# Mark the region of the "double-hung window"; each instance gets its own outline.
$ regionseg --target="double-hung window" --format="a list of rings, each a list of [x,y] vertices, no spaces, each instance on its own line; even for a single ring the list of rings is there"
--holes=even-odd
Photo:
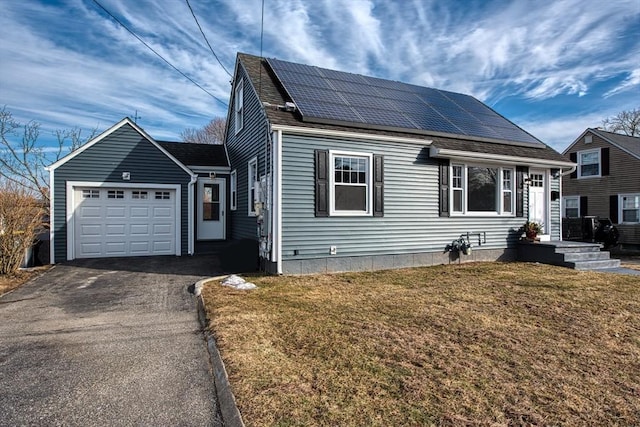
[[[578,152],[578,178],[589,177],[597,177],[601,176],[600,163],[600,149],[591,150],[583,151]]]
[[[244,111],[243,102],[243,97],[244,99],[243,92],[244,92],[243,87],[243,80],[240,80],[236,88],[234,100],[234,106],[235,114],[234,112],[235,124],[235,133],[237,134],[243,127],[244,122],[243,121],[243,109]]]
[[[330,151],[330,215],[359,216],[372,216],[372,205],[372,154],[366,153]]]
[[[636,194],[623,194],[619,196],[620,200],[619,207],[620,205],[622,222],[625,223],[640,223],[640,193]]]
[[[514,179],[515,173],[513,168],[483,165],[452,164],[451,169],[451,186],[452,214],[459,214],[484,215],[482,214],[512,216],[514,212]]]
[[[564,218],[576,218],[580,217],[580,196],[569,196],[564,198],[564,204],[563,202],[564,212]]]

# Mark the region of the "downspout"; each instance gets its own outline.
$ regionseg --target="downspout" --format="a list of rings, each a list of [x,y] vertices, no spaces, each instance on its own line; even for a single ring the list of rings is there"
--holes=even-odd
[[[50,248],[49,247],[50,253],[50,259],[49,264],[55,264],[55,256],[54,241],[55,235],[54,226],[53,226],[55,222],[54,217],[54,169],[47,168],[50,174],[49,181],[50,185],[49,190],[49,230],[50,238],[49,242]]]
[[[194,206],[195,202],[194,195],[194,184],[197,182],[198,176],[196,173],[195,175],[191,175],[190,181],[188,185],[188,255],[194,255],[194,225],[193,221],[194,213]]]
[[[560,241],[564,240],[563,239],[563,199],[562,194],[563,196],[562,187],[562,177],[566,175],[568,175],[572,173],[577,169],[577,164],[569,169],[565,172],[562,172],[562,168],[560,173],[559,182],[559,186],[560,208]]]

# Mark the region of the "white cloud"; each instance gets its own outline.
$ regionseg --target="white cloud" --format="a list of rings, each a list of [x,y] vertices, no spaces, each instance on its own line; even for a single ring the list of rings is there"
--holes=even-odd
[[[613,89],[606,92],[603,97],[607,98],[640,85],[640,68],[637,68],[630,72],[627,78],[619,85]],[[636,88],[638,97],[640,97],[640,91]]]
[[[567,112],[552,120],[538,119],[525,128],[544,140],[548,136],[554,144],[561,144],[576,125],[586,123],[591,115],[599,117],[595,124],[608,115],[612,104],[636,90],[640,82],[637,55],[640,44],[638,0],[612,0],[603,8],[599,0],[559,0],[541,6],[536,3],[495,1],[464,3],[419,0],[396,2],[381,0],[268,0],[264,12],[264,55],[288,60],[468,93],[492,104],[505,99],[535,111],[521,116],[544,117],[545,104],[561,96],[577,100]],[[226,108],[175,72],[91,2],[80,0],[62,0],[57,7],[35,0],[28,2],[0,2],[0,24],[6,37],[0,45],[2,90],[0,102],[25,120],[36,119],[48,128],[108,126],[137,110],[142,119],[139,123],[152,135],[173,140],[183,128],[203,125],[216,115],[226,115]],[[151,1],[101,0],[105,6],[163,56],[221,100],[229,102],[229,77],[208,50],[184,1]],[[236,52],[260,53],[261,0],[191,0],[192,6],[210,42],[225,66],[232,71]],[[600,105],[584,106],[584,98],[603,100]],[[597,93],[601,82],[607,82],[607,93]]]

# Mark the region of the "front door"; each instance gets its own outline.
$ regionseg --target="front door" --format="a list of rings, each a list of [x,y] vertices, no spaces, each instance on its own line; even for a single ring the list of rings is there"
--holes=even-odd
[[[198,178],[198,185],[197,208],[197,240],[206,240],[225,239],[225,208],[226,204],[225,197],[225,179],[219,178]]]
[[[530,170],[529,175],[529,220],[539,223],[543,225],[543,234],[547,234],[548,230],[547,211],[545,181],[545,175],[544,171],[534,170]]]

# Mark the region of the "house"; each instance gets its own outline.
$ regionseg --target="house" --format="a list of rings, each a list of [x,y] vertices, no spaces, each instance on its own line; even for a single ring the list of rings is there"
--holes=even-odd
[[[226,141],[231,167],[231,239],[254,240],[264,269],[275,273],[300,273],[367,270],[437,264],[451,260],[447,247],[459,237],[473,246],[472,255],[462,255],[463,260],[514,260],[521,227],[528,218],[543,223],[544,239],[561,240],[561,212],[560,191],[562,175],[576,165],[472,96],[278,60],[238,53],[233,80]]]
[[[129,118],[125,118],[86,144],[48,167],[50,175],[50,200],[51,232],[50,257],[52,263],[79,258],[161,255],[183,255],[197,253],[199,242],[226,239],[230,225],[226,220],[230,204],[229,193],[231,174],[225,146],[162,142],[155,140]]]
[[[592,128],[587,128],[563,153],[578,164],[576,171],[563,180],[563,217],[570,218],[593,216],[611,219],[620,232],[620,248],[640,250],[640,137],[634,137]]]

